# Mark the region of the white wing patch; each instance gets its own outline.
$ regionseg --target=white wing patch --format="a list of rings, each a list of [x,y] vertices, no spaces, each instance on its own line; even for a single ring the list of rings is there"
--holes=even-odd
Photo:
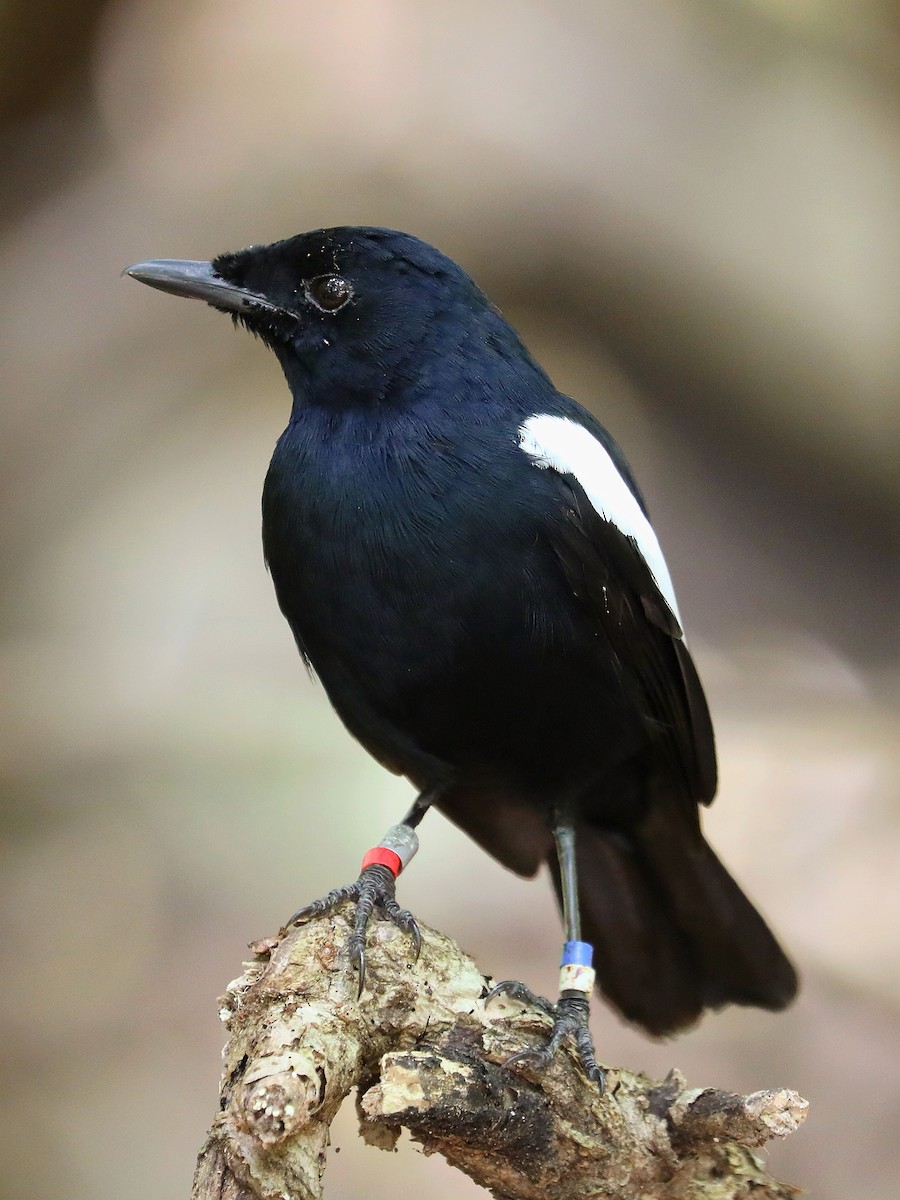
[[[681,620],[670,575],[655,533],[633,494],[607,451],[587,428],[567,418],[545,414],[529,417],[519,429],[519,447],[533,459],[536,466],[574,476],[598,514],[635,542],[659,591],[680,624]]]

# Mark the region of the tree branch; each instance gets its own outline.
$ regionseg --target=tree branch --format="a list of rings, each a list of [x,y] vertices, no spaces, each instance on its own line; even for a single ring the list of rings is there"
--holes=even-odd
[[[567,1200],[588,1195],[626,1200],[788,1200],[797,1190],[773,1180],[751,1148],[794,1131],[805,1118],[808,1104],[793,1091],[760,1092],[745,1097],[710,1089],[688,1089],[677,1070],[660,1083],[622,1070],[609,1070],[605,1096],[584,1078],[574,1055],[565,1051],[540,1075],[523,1065],[507,1069],[502,1065],[514,1052],[546,1038],[550,1024],[545,1015],[505,996],[483,1006],[491,983],[453,941],[426,927],[420,961],[410,962],[411,940],[387,922],[372,923],[367,939],[367,987],[360,1001],[344,948],[349,934],[349,907],[251,947],[258,955],[221,999],[221,1016],[228,1029],[219,1111],[199,1156],[192,1200],[257,1200],[273,1196],[320,1200],[330,1126],[343,1099],[356,1086],[362,1135],[370,1144],[392,1148],[403,1126],[424,1146],[506,1200]]]

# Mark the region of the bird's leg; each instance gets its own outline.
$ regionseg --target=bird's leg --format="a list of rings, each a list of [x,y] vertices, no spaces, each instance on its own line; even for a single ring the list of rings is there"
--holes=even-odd
[[[421,949],[421,933],[412,914],[398,905],[395,896],[396,878],[418,850],[418,839],[415,829],[431,805],[431,793],[421,793],[400,823],[390,827],[378,845],[364,854],[360,875],[355,882],[333,889],[329,894],[296,911],[286,923],[286,927],[326,914],[348,900],[355,900],[357,904],[354,928],[348,941],[350,962],[357,969],[359,984],[358,996],[363,992],[366,971],[365,938],[367,926],[374,910],[378,908],[397,926],[412,937],[415,958]]]
[[[524,1061],[533,1062],[539,1069],[548,1065],[565,1039],[571,1035],[586,1074],[603,1092],[605,1084],[604,1072],[597,1062],[589,1026],[589,998],[593,989],[595,974],[591,965],[593,950],[591,945],[581,940],[580,915],[578,901],[574,826],[566,819],[555,826],[554,834],[560,871],[565,936],[560,975],[560,995],[556,1004],[531,992],[525,985],[515,981],[505,981],[497,984],[488,995],[487,1002],[500,992],[536,1006],[553,1018],[553,1025],[548,1043],[541,1049],[525,1049],[508,1058],[506,1065]]]

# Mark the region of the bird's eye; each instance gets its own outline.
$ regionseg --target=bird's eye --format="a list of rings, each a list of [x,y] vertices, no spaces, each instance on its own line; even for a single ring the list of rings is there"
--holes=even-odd
[[[306,286],[306,293],[310,301],[317,307],[326,312],[336,312],[347,304],[353,298],[353,290],[348,280],[338,275],[324,275],[312,279]]]

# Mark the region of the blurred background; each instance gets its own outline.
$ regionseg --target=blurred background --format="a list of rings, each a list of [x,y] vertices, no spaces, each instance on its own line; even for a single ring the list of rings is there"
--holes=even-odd
[[[249,939],[272,933],[295,906],[356,875],[360,855],[404,810],[411,792],[354,746],[301,666],[262,565],[258,498],[269,455],[289,408],[276,360],[212,310],[151,292],[118,275],[129,262],[152,257],[202,258],[323,225],[364,222],[408,229],[457,258],[505,311],[558,384],[594,409],[624,445],[652,506],[717,724],[723,785],[706,823],[711,839],[793,951],[805,979],[800,1001],[785,1015],[729,1010],[674,1043],[654,1045],[596,1006],[594,1027],[601,1059],[660,1074],[677,1064],[692,1083],[745,1091],[785,1084],[811,1100],[808,1126],[769,1153],[773,1171],[825,1199],[886,1200],[900,1193],[900,815],[897,804],[896,406],[900,345],[900,10],[878,0],[503,0],[215,3],[208,0],[8,0],[0,6],[2,461],[0,642],[2,823],[0,898],[0,1155],[10,1197],[157,1200],[187,1196],[196,1153],[214,1110],[222,1040],[215,999],[239,970]],[[455,936],[489,972],[553,992],[560,933],[547,881],[515,880],[434,814],[400,896],[421,918]],[[387,1198],[403,1187],[443,1200],[479,1190],[404,1139],[396,1157],[363,1148],[348,1111],[336,1123],[328,1196]]]

